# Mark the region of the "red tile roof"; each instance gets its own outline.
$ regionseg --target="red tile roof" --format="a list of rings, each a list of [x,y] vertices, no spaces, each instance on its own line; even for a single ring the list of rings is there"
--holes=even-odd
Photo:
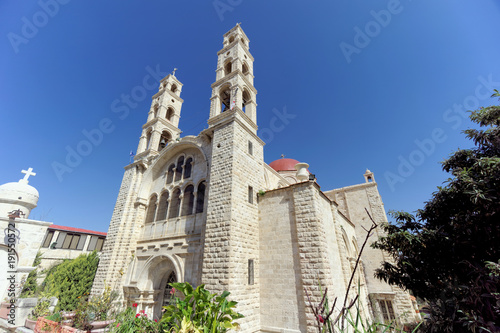
[[[50,229],[66,231],[82,233],[89,234],[105,236],[107,235],[107,233],[83,229],[64,226],[62,226],[53,224],[48,228]]]
[[[296,171],[295,166],[295,165],[300,162],[294,159],[285,158],[281,158],[270,163],[269,166],[273,168],[276,171]]]

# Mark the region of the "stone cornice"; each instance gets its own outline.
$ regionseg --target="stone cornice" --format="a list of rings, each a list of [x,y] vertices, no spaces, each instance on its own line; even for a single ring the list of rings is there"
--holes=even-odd
[[[241,77],[245,83],[254,93],[254,94],[258,94],[256,89],[239,69],[237,69],[232,72],[224,77],[213,83],[211,86],[212,89],[218,86],[220,86],[229,81],[239,73]]]

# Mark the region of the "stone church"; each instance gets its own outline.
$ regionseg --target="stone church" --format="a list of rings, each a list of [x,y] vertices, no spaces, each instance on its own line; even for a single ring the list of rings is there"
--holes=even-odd
[[[126,166],[93,288],[94,295],[108,285],[120,292],[126,305],[138,302],[138,308],[155,317],[161,316],[162,305],[168,304],[170,292],[169,282],[186,281],[194,285],[205,284],[206,288],[214,292],[230,291],[232,299],[239,302],[237,310],[246,317],[239,321],[243,332],[314,332],[315,319],[307,304],[306,288],[314,303],[319,303],[321,296],[319,286],[328,287],[329,297],[343,299],[359,251],[371,222],[367,210],[376,222],[388,221],[373,173],[366,171],[364,183],[323,192],[314,176],[308,173],[307,164],[283,158],[268,164],[264,162],[264,143],[257,135],[257,108],[253,69],[254,58],[249,51],[249,40],[240,26],[236,26],[223,35],[223,47],[218,53],[216,77],[212,87],[208,127],[196,136],[180,137],[179,121],[183,102],[181,94],[183,84],[171,73],[161,80],[158,92],[154,95],[133,163]],[[419,317],[410,295],[373,277],[374,270],[387,258],[383,252],[366,247],[350,295],[360,290],[360,302],[364,318],[385,321],[396,319],[402,322],[416,321]]]

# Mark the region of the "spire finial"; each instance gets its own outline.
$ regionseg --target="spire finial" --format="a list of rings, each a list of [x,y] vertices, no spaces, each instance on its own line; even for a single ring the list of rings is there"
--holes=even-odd
[[[179,69],[175,68],[174,69],[172,73],[172,76],[176,77],[175,76],[175,72]]]
[[[285,155],[283,154],[281,154],[281,158],[285,158]]]
[[[28,179],[30,176],[34,176],[37,174],[31,171],[33,171],[33,167],[32,169],[31,167],[27,169],[29,170],[22,170],[21,172],[25,174],[24,178],[18,181],[26,184],[28,184]]]

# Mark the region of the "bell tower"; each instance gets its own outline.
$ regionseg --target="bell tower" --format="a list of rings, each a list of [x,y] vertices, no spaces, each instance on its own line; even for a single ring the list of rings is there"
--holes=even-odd
[[[223,36],[223,48],[217,53],[218,59],[216,73],[216,80],[212,85],[212,92],[210,114],[210,119],[228,110],[240,109],[255,125],[257,121],[256,116],[256,96],[257,92],[253,85],[254,78],[253,73],[253,65],[254,59],[249,51],[249,40],[238,23],[237,25]]]
[[[152,102],[147,121],[144,125],[137,150],[136,160],[157,155],[169,142],[179,138],[181,131],[178,127],[183,100],[180,96],[182,88],[182,84],[175,76],[175,68],[173,73],[168,75],[160,81],[159,91],[152,97]]]
[[[257,192],[265,188],[263,152],[264,142],[257,136],[256,111],[255,97],[257,92],[253,86],[253,58],[248,49],[249,41],[239,24],[223,36],[223,48],[218,53],[216,80],[212,85],[212,91],[209,126],[205,133],[211,137],[212,153],[210,164],[206,223],[201,281],[213,292],[231,291],[231,298],[239,302],[237,310],[246,317],[240,321],[242,332],[253,332],[253,328],[258,327],[260,322],[259,245],[259,212]]]

